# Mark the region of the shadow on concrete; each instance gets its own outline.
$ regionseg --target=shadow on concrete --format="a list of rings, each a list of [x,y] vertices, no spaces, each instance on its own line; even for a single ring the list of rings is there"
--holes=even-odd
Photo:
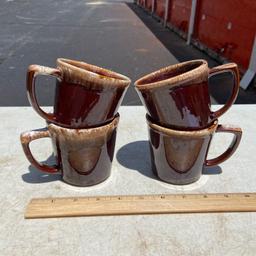
[[[217,166],[204,167],[203,171],[202,172],[203,175],[217,175],[222,173],[222,171],[221,167],[217,165]]]
[[[156,175],[152,172],[151,161],[149,143],[148,141],[136,141],[125,145],[118,150],[116,156],[117,159],[120,164],[129,169],[137,171],[143,175],[156,180],[159,180]],[[222,170],[220,166],[212,166],[210,167],[205,167],[203,170],[202,174],[205,175],[218,175],[222,173]]]
[[[125,145],[118,150],[116,154],[116,157],[119,163],[125,167],[129,169],[131,169],[137,171],[143,175],[144,175],[153,179],[157,179],[157,178],[153,173],[151,167],[151,160],[150,155],[149,142],[147,141],[136,141]]]
[[[39,170],[31,165],[30,165],[28,169],[29,172],[25,174],[22,175],[23,182],[35,184],[42,183],[52,182],[57,180],[61,180],[61,174],[54,174],[43,172]],[[49,165],[54,165],[55,162],[55,158],[53,154],[45,161],[43,161],[44,164]]]
[[[179,62],[195,59],[204,59],[208,61],[209,67],[220,65],[217,61],[212,59],[210,56],[191,45],[187,45],[185,40],[178,35],[174,32],[167,28],[164,28],[161,22],[152,16],[148,11],[144,10],[136,4],[127,2],[127,6],[135,13],[148,28],[158,39],[165,47],[168,50],[172,53]],[[225,104],[231,93],[233,85],[233,80],[234,79],[230,78],[230,73],[223,73],[223,74],[212,77],[209,82],[209,87],[212,98],[212,104]],[[235,103],[238,104],[256,104],[256,89],[252,86],[246,90],[240,89],[237,99]]]

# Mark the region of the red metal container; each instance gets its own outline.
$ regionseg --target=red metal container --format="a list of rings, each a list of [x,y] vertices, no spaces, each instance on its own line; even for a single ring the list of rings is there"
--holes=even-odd
[[[190,16],[191,10],[191,0],[169,0],[169,9],[167,21],[179,29],[184,32],[187,32],[188,30]]]
[[[242,69],[246,69],[248,66],[252,49],[256,28],[256,1],[254,0],[210,0],[206,0],[202,1],[198,1],[196,21],[193,37],[197,39],[204,44],[226,58],[239,64]]]
[[[163,0],[156,0],[155,3],[155,14],[159,17],[163,19],[164,18],[165,8],[165,2],[167,1]]]
[[[249,63],[256,30],[256,0],[197,0],[196,15],[194,26],[194,31],[192,37],[215,52],[231,61],[236,62],[239,66],[241,71],[245,71],[248,67]],[[169,0],[169,4],[167,22],[177,28],[184,33],[188,32],[191,10],[192,0]],[[165,10],[166,0],[155,0],[155,4],[154,13],[158,16],[163,19],[165,15]],[[143,7],[151,10],[152,6],[152,0],[139,0],[140,5],[145,6]]]
[[[152,0],[145,0],[145,8],[151,12],[152,10]]]

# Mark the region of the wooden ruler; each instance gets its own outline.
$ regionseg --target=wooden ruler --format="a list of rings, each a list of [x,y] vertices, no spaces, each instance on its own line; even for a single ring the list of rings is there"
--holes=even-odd
[[[140,195],[104,196],[82,197],[44,198],[32,199],[27,208],[25,214],[25,218],[39,218],[62,217],[95,216],[118,215],[145,214],[160,214],[183,213],[203,213],[226,212],[251,212],[256,211],[256,193],[228,193],[226,194],[220,193],[218,194],[172,194],[150,195]]]

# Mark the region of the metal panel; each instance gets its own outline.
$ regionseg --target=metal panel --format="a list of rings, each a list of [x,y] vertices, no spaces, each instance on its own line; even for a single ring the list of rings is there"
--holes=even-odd
[[[192,0],[191,12],[190,16],[189,27],[188,31],[187,44],[190,44],[192,35],[193,34],[195,21],[196,16],[197,0]]]
[[[252,50],[250,61],[249,68],[246,72],[242,79],[240,83],[240,85],[243,89],[247,89],[247,88],[255,76],[256,72],[256,37],[255,35],[254,44]]]
[[[172,0],[169,4],[168,18],[167,19],[168,23],[169,23],[174,26],[180,30],[184,32],[186,32],[188,31],[188,27],[191,10],[191,6],[192,0]]]
[[[239,64],[241,70],[245,70],[248,68],[256,27],[256,1],[248,0],[213,0],[215,1],[207,0],[202,1],[198,1],[198,11],[197,13],[198,19],[195,25],[194,33],[193,37],[216,52],[220,55]]]

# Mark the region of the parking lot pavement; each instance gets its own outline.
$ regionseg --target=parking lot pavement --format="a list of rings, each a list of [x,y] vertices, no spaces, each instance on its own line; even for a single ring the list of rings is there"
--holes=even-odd
[[[99,1],[69,0],[19,1],[21,0],[0,2],[0,36],[0,105],[28,105],[25,89],[25,78],[27,66],[33,63],[49,66],[55,66],[56,58],[62,57],[80,60],[117,71],[130,77],[133,82],[142,75],[157,69],[177,62],[176,58],[171,54],[145,25],[137,15],[125,3],[117,1],[109,1],[103,2]],[[43,77],[38,79],[38,95],[42,105],[52,105],[54,90],[54,79]],[[140,103],[132,83],[123,102],[127,105],[135,105]]]
[[[211,65],[218,65],[205,55],[191,46],[186,46],[184,41],[175,34],[164,28],[144,11],[130,2],[115,1],[65,0],[46,0],[42,1],[30,0],[0,0],[0,106],[25,106],[29,104],[27,100],[25,87],[26,71],[29,64],[37,64],[54,67],[57,58],[62,57],[80,60],[116,71],[131,77],[132,83],[123,101],[123,105],[139,105],[140,101],[133,87],[133,82],[143,75],[158,69],[187,59],[204,58],[208,59]],[[38,77],[37,94],[41,105],[53,105],[55,80],[49,77]],[[213,98],[214,102],[222,103],[224,91],[221,87]],[[216,89],[219,86],[212,86]]]

